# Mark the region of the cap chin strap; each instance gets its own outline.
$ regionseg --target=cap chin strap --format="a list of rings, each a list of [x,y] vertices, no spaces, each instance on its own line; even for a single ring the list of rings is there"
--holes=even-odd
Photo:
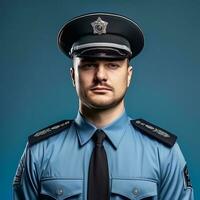
[[[71,49],[69,54],[72,55],[74,51],[77,51],[82,49],[91,48],[103,47],[108,48],[110,47],[113,48],[124,50],[130,53],[131,56],[132,54],[132,52],[130,48],[125,45],[118,44],[114,43],[101,43],[98,42],[94,43],[88,43],[80,45],[75,46],[74,44]]]

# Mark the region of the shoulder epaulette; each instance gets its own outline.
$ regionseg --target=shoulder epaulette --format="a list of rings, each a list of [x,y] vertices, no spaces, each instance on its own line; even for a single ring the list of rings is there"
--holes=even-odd
[[[141,132],[142,133],[152,138],[153,139],[155,139],[162,143],[168,147],[172,147],[175,143],[177,138],[177,136],[161,128],[146,121],[142,119],[137,119],[135,120],[131,120],[131,124],[136,128],[140,130]]]
[[[29,145],[30,146],[46,139],[59,133],[69,127],[70,127],[71,124],[73,120],[63,120],[47,127],[36,132],[28,137]]]

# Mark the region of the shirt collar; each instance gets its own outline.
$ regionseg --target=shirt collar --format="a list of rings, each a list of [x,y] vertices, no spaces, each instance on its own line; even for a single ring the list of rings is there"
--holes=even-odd
[[[127,126],[129,123],[129,119],[125,111],[119,116],[119,117],[105,127],[101,128],[106,134],[110,141],[116,149],[119,145],[122,138],[125,133],[125,130]],[[82,146],[88,142],[90,140],[94,133],[97,129],[97,127],[87,120],[84,116],[79,113],[78,113],[76,118],[75,119],[75,123],[77,130],[79,141],[81,145]]]

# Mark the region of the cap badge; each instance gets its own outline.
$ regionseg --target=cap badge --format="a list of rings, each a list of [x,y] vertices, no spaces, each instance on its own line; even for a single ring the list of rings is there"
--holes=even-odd
[[[109,22],[103,21],[99,16],[98,19],[95,21],[91,23],[91,24],[93,28],[93,33],[96,34],[100,34],[98,35],[105,34],[106,34],[106,30],[108,23]]]

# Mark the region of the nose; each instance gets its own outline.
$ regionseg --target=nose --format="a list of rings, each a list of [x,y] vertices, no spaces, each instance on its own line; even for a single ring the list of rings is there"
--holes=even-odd
[[[101,82],[102,81],[106,81],[107,79],[107,75],[105,67],[103,64],[99,64],[97,68],[96,66],[96,77],[95,75],[96,80]]]

